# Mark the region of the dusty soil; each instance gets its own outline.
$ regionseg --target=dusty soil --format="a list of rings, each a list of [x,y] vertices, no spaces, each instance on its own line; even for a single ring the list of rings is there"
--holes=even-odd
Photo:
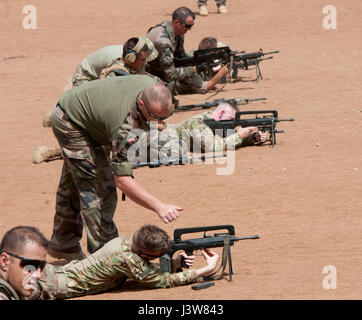
[[[362,24],[361,20],[362,6],[359,0],[341,0],[337,2],[337,29],[325,30],[322,24],[324,17],[323,8],[329,1],[274,1],[260,0],[256,3],[238,0],[227,1],[228,14],[217,14],[215,2],[209,0],[209,17],[197,16],[195,26],[186,36],[185,49],[195,48],[202,37],[213,36],[238,50],[255,51],[262,47],[264,51],[281,50],[273,59],[262,63],[263,81],[228,83],[218,95],[209,99],[244,97],[248,98],[267,97],[267,101],[248,104],[246,110],[277,109],[281,118],[294,117],[296,121],[278,124],[287,131],[278,135],[276,147],[253,147],[237,150],[234,174],[222,176],[215,174],[219,164],[186,165],[154,169],[144,168],[136,170],[136,179],[159,198],[184,208],[183,214],[176,222],[166,225],[152,212],[145,210],[129,200],[120,202],[114,218],[121,235],[131,236],[136,228],[146,222],[162,226],[172,235],[174,228],[226,224],[233,224],[239,236],[258,234],[261,239],[238,242],[232,249],[234,274],[232,284],[225,280],[217,281],[215,286],[203,291],[194,291],[188,286],[164,290],[147,290],[130,283],[113,292],[96,295],[91,299],[189,299],[193,300],[212,299],[361,299],[362,159],[361,137],[362,131],[361,80]],[[0,235],[15,225],[36,225],[49,238],[52,230],[56,192],[62,161],[32,165],[32,151],[39,145],[54,145],[56,141],[50,129],[41,127],[42,117],[58,99],[67,80],[84,57],[106,45],[121,44],[131,36],[143,36],[149,27],[169,18],[177,5],[185,5],[197,12],[196,0],[186,0],[181,3],[163,0],[125,1],[112,0],[51,2],[42,0],[34,1],[37,12],[37,30],[23,29],[23,7],[30,3],[24,0],[2,0],[0,4],[0,67],[1,96],[0,103],[0,177]],[[324,266],[333,265],[337,272],[337,288],[328,290],[323,288]],[[179,96],[180,104],[200,103],[209,98],[208,94]],[[201,110],[174,114],[169,122],[179,122]],[[246,77],[253,77],[254,71],[242,73]]]

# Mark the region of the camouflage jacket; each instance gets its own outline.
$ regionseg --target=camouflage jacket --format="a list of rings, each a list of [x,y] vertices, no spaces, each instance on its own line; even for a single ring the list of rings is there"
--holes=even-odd
[[[195,74],[194,67],[184,67],[176,68],[174,64],[174,57],[181,57],[186,56],[184,45],[184,36],[179,36],[175,37],[174,31],[170,21],[165,21],[160,24],[150,28],[146,36],[148,38],[152,41],[159,54],[157,58],[152,61],[150,61],[146,67],[146,71],[157,76],[166,82],[170,82],[174,80],[180,80],[186,77],[191,77]]]
[[[237,148],[241,146],[246,142],[236,133],[223,137],[213,133],[213,131],[205,124],[204,120],[208,118],[212,111],[208,111],[194,116],[176,124],[167,124],[167,128],[161,131],[158,139],[159,151],[161,155],[166,156],[177,155],[175,154],[184,155],[188,152],[199,152],[203,153],[224,151]],[[153,143],[151,146],[156,144]]]
[[[21,300],[21,299],[13,287],[6,281],[3,278],[0,273],[0,300]]]
[[[128,279],[137,281],[150,288],[167,288],[192,282],[197,279],[196,271],[188,270],[176,273],[163,273],[159,268],[158,264],[151,263],[143,259],[131,251],[130,238],[122,237],[117,237],[109,242],[103,247],[83,260],[79,261],[73,261],[64,266],[55,266],[48,264],[39,281],[39,290],[33,295],[32,299],[45,299],[68,298],[103,292],[107,290],[111,290],[123,283]]]

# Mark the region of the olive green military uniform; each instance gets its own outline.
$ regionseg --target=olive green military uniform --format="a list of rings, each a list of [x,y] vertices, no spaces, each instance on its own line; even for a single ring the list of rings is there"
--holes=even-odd
[[[64,266],[54,266],[50,264],[47,265],[39,282],[39,291],[33,295],[33,299],[45,299],[68,298],[98,293],[110,290],[124,283],[127,279],[134,280],[149,288],[166,288],[186,284],[194,281],[197,277],[196,271],[184,270],[186,271],[175,273],[164,273],[160,270],[158,265],[143,259],[131,251],[130,238],[122,237],[117,237],[106,244],[100,249],[86,258],[80,261],[73,261]]]
[[[103,69],[107,68],[108,64],[114,59],[122,57],[123,51],[123,45],[113,45],[111,46],[107,46],[98,50],[82,60],[80,64],[77,68],[72,78],[72,82],[73,86],[78,86],[85,82],[91,81],[100,78],[101,72]]]
[[[110,240],[118,236],[117,229],[113,221],[113,217],[117,203],[117,192],[113,175],[124,176],[132,176],[132,168],[127,159],[127,153],[130,143],[127,139],[129,131],[135,128],[149,129],[148,124],[143,117],[136,109],[136,102],[140,94],[146,87],[157,83],[157,79],[149,76],[132,75],[123,77],[116,77],[91,81],[81,86],[75,87],[64,93],[52,114],[52,125],[53,131],[59,143],[64,162],[56,199],[56,211],[54,222],[53,232],[50,243],[50,250],[71,254],[79,252],[83,226],[84,223],[86,229],[88,250],[91,254],[101,247]],[[112,161],[108,156],[112,148]]]

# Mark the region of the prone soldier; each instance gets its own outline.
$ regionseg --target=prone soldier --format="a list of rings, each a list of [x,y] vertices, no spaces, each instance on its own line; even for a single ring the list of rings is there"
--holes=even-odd
[[[39,281],[39,290],[32,295],[32,299],[49,299],[70,298],[109,291],[122,284],[128,279],[133,280],[149,288],[166,288],[193,283],[200,277],[210,275],[216,270],[218,255],[214,252],[206,249],[201,251],[207,266],[182,270],[181,260],[185,259],[186,266],[192,266],[195,260],[195,255],[187,256],[184,252],[180,252],[172,262],[171,272],[162,272],[158,264],[151,262],[169,251],[172,242],[168,234],[157,226],[148,224],[141,227],[134,234],[132,238],[124,237],[118,237],[110,241],[100,249],[83,260],[71,262],[63,266],[48,264]]]

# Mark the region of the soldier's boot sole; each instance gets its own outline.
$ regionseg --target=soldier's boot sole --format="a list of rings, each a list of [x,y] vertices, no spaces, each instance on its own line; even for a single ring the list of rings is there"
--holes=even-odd
[[[82,260],[87,257],[86,256],[82,250],[76,252],[70,253],[63,252],[55,250],[50,247],[48,247],[47,252],[48,250],[48,255],[49,255],[54,258],[62,260],[70,261],[77,260]]]
[[[61,152],[59,147],[38,146],[33,152],[33,164],[39,164],[45,161],[49,161],[53,160],[62,159]]]

